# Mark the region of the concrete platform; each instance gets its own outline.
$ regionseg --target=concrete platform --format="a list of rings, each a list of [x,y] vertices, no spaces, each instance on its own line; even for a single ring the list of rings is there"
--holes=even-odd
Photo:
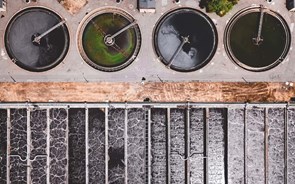
[[[241,0],[225,17],[220,17],[213,13],[207,14],[214,22],[218,31],[218,46],[217,51],[210,63],[203,68],[195,72],[183,73],[167,69],[158,59],[153,49],[152,38],[153,30],[155,25],[161,16],[171,10],[181,7],[190,7],[199,9],[205,13],[205,10],[199,8],[198,1],[192,0],[181,1],[178,5],[168,1],[157,1],[155,14],[141,13],[137,10],[136,0],[125,0],[118,5],[115,0],[89,0],[87,5],[74,15],[70,14],[64,7],[55,0],[40,0],[27,4],[22,0],[7,1],[7,9],[6,13],[0,13],[6,17],[0,19],[0,56],[1,67],[0,70],[0,81],[5,82],[84,82],[140,82],[143,77],[148,81],[158,82],[163,81],[202,81],[206,82],[217,81],[222,81],[227,82],[238,81],[243,82],[247,81],[278,82],[293,81],[295,77],[295,73],[293,69],[295,65],[293,61],[295,58],[295,53],[293,50],[294,42],[292,38],[291,43],[291,48],[285,60],[277,67],[268,71],[258,73],[247,71],[239,67],[229,59],[224,48],[223,37],[226,24],[233,15],[241,9],[255,4],[257,5],[261,4],[281,14],[287,22],[292,34],[294,26],[294,14],[289,12],[285,6],[285,1],[275,0],[270,4],[263,0]],[[4,44],[4,38],[5,28],[8,23],[10,18],[18,11],[29,6],[42,6],[53,10],[66,19],[71,38],[69,51],[64,61],[52,70],[40,73],[35,73],[26,71],[13,64],[6,52]],[[131,14],[138,22],[142,35],[142,45],[137,59],[128,67],[120,71],[111,73],[102,72],[94,69],[87,64],[81,57],[78,50],[77,41],[77,34],[79,26],[86,14],[99,8],[105,8],[107,7],[116,7],[124,10]]]

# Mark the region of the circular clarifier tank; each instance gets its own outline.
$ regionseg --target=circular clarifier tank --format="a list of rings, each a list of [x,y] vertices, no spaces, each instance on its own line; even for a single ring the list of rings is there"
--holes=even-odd
[[[29,71],[38,72],[46,71],[51,69],[58,65],[63,60],[67,53],[69,46],[69,33],[64,21],[59,15],[48,9],[41,7],[31,7],[18,12],[10,21],[5,32],[5,44],[7,52],[13,62],[22,68]]]
[[[167,67],[177,71],[185,72],[198,70],[207,64],[212,58],[216,50],[217,44],[217,34],[215,26],[211,19],[201,12],[197,10],[189,8],[182,8],[170,12],[163,16],[159,21],[154,31],[154,48],[156,53],[160,59]]]
[[[137,55],[139,51],[141,42],[141,38],[140,31],[135,19],[130,15],[124,11],[119,9],[107,8],[102,10],[98,10],[88,16],[82,24],[79,31],[78,36],[78,45],[80,53],[82,57],[88,64],[96,69],[103,71],[110,72],[117,71],[122,69],[126,67],[133,62]]]
[[[227,52],[230,57],[236,64],[245,69],[251,71],[263,71],[268,70],[276,66],[284,60],[289,50],[291,37],[289,27],[283,18],[277,13],[269,9],[262,6],[258,6],[256,7],[250,7],[242,10],[233,16],[233,17],[229,22],[226,28],[225,35],[225,47]]]

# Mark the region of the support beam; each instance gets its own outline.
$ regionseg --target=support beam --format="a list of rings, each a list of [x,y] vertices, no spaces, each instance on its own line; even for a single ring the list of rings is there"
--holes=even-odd
[[[228,134],[229,128],[229,121],[228,116],[229,118],[228,108],[224,108],[223,110],[224,118],[225,123],[223,124],[225,125],[224,132],[224,140],[225,138],[224,143],[224,171],[225,179],[225,183],[230,183],[228,182],[229,180],[229,176],[228,172],[229,164],[229,151],[228,153],[229,147],[229,138]]]
[[[46,110],[46,114],[47,130],[46,128],[47,132],[47,137],[46,141],[47,145],[46,149],[47,157],[47,162],[46,166],[47,164],[46,171],[47,171],[46,174],[46,183],[49,184],[50,184],[50,110],[48,107]]]
[[[108,162],[109,158],[108,153],[108,146],[109,148],[108,143],[108,118],[109,114],[108,112],[108,108],[105,108],[105,184],[109,184],[108,179]]]
[[[268,173],[269,175],[268,170],[269,170],[268,167],[269,167],[268,164],[269,157],[268,146],[269,148],[268,144],[269,130],[268,109],[269,108],[265,108],[264,111],[264,131],[265,129],[264,136],[264,150],[265,154],[264,161],[265,180],[265,184],[266,184],[270,183],[268,181],[269,178]]]
[[[28,106],[27,109],[27,155],[26,159],[27,163],[27,183],[32,183],[30,182],[31,180],[31,157],[30,159],[31,151],[31,135],[30,118],[30,110]]]
[[[124,122],[124,155],[125,171],[125,184],[128,184],[128,110],[126,106],[124,112],[125,113]]]
[[[152,165],[151,160],[152,162],[151,153],[152,155],[151,150],[151,141],[152,143],[151,138],[151,109],[148,109],[148,128],[147,126],[148,130],[148,144],[147,142],[148,146],[147,144],[148,148],[148,184],[151,184],[152,180],[152,176],[151,165]]]
[[[6,179],[7,178],[6,182],[7,180],[7,184],[10,184],[10,146],[11,148],[10,143],[10,136],[11,124],[10,109],[7,109],[7,149],[6,162],[7,160],[6,165],[7,175]]]
[[[193,108],[244,108],[246,104],[248,108],[254,107],[265,108],[267,107],[272,108],[285,108],[287,104],[291,107],[295,107],[295,104],[281,103],[210,103],[194,102],[190,102],[190,106]],[[53,108],[84,108],[86,103],[74,102],[57,102],[35,103],[16,103],[12,102],[10,103],[1,103],[0,108],[4,109],[15,108],[34,108],[37,104],[40,109]],[[182,108],[187,106],[187,102],[132,102],[128,102],[128,106],[134,108],[142,108],[145,106],[151,106],[154,108]],[[125,103],[117,102],[112,102],[114,103],[108,102],[109,103],[104,102],[98,103],[100,102],[91,103],[93,102],[87,102],[87,108],[107,108],[111,107],[116,108],[125,108]]]
[[[185,175],[186,173],[185,180],[186,180],[185,182],[186,184],[190,184],[191,183],[190,180],[190,155],[191,157],[190,148],[190,109],[189,104],[186,110],[186,118],[185,135],[185,150],[186,148],[185,153],[185,159],[186,157],[185,164]]]
[[[166,130],[167,134],[166,138],[167,142],[167,147],[166,145],[167,151],[166,150],[167,157],[166,157],[167,179],[167,184],[170,184],[171,182],[171,166],[170,162],[171,150],[171,141],[170,143],[171,135],[171,131],[170,126],[171,128],[170,112],[170,108],[167,108],[167,128]]]
[[[66,108],[67,115],[66,124],[66,143],[67,147],[66,154],[67,159],[66,172],[66,182],[69,183],[69,161],[70,163],[69,156],[69,108]]]
[[[289,109],[287,105],[284,111],[284,124],[285,128],[284,126],[285,131],[284,136],[284,164],[285,164],[284,171],[284,184],[288,184],[288,109]]]
[[[248,149],[248,142],[247,142],[248,137],[248,133],[247,129],[248,131],[247,120],[247,105],[245,105],[244,112],[244,183],[247,184],[248,182],[248,170],[247,165]]]
[[[89,136],[88,132],[89,128],[89,112],[87,107],[85,107],[85,167],[86,167],[85,169],[86,173],[85,171],[86,177],[86,184],[90,183],[89,182]]]
[[[205,116],[204,121],[205,127],[204,132],[205,130],[204,148],[204,158],[205,160],[204,165],[205,163],[204,168],[205,184],[209,184],[209,108],[205,108],[205,114],[204,112]]]

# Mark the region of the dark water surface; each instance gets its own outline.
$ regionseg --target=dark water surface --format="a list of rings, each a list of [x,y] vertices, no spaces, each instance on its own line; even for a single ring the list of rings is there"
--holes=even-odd
[[[260,12],[249,12],[242,16],[237,18],[228,34],[229,44],[233,56],[240,62],[242,66],[246,65],[245,67],[250,68],[254,68],[253,70],[261,69],[265,67],[270,67],[283,60],[289,48],[289,30],[282,25],[286,23],[282,21],[276,16],[265,11],[262,25],[262,29],[261,36],[263,40],[260,45],[255,45],[252,39],[257,37],[260,19]]]
[[[171,68],[176,70],[187,71],[194,70],[199,68],[205,64],[210,61],[214,54],[216,49],[217,41],[217,34],[215,28],[212,21],[207,17],[200,12],[196,10],[190,9],[179,9],[174,11],[167,14],[158,24],[154,34],[155,38],[154,42],[156,51],[161,58],[164,64],[168,64],[171,59],[178,48],[181,44],[183,37],[189,37],[189,43],[184,44],[184,45],[179,53],[176,57],[171,66]]]
[[[62,61],[66,54],[69,46],[69,38],[68,31],[65,25],[60,26],[45,36],[40,40],[40,44],[33,44],[32,39],[33,34],[41,34],[53,27],[55,25],[62,21],[62,20],[58,15],[51,11],[43,8],[30,8],[22,11],[17,14],[10,22],[8,26],[6,31],[5,40],[6,48],[11,59],[15,61],[17,65],[27,70],[34,71],[43,71],[51,69]]]

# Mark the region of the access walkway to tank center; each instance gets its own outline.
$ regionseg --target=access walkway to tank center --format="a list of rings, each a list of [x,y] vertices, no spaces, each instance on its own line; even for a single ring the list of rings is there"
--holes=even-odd
[[[199,7],[198,1],[190,0],[175,2],[164,0],[155,2],[155,13],[141,12],[138,10],[137,1],[131,0],[118,1],[101,0],[99,1],[89,0],[86,5],[72,14],[59,3],[54,0],[48,0],[26,3],[22,0],[17,0],[8,2],[5,8],[10,11],[1,12],[1,24],[0,31],[3,35],[7,28],[9,22],[16,13],[27,8],[34,7],[42,7],[58,14],[61,20],[66,20],[65,24],[60,27],[68,29],[69,33],[70,43],[68,51],[62,61],[52,69],[41,72],[29,72],[13,63],[14,58],[10,58],[3,37],[0,38],[0,48],[1,54],[0,58],[2,65],[0,69],[0,81],[5,82],[62,82],[78,82],[101,82],[105,81],[112,82],[140,82],[142,78],[152,82],[171,81],[226,81],[230,82],[234,81],[245,82],[261,81],[270,82],[281,82],[292,81],[295,77],[295,73],[293,72],[295,55],[293,49],[294,44],[293,37],[287,43],[286,52],[283,59],[279,56],[277,66],[269,70],[260,72],[255,72],[246,70],[232,61],[227,52],[224,45],[225,33],[225,29],[231,18],[238,12],[245,8],[253,6],[257,7],[261,4],[266,8],[279,14],[286,22],[287,27],[292,35],[294,26],[294,14],[288,11],[284,1],[273,1],[270,4],[263,0],[255,0],[241,1],[227,14],[222,18],[213,13],[207,13]],[[215,39],[216,49],[211,55],[210,59],[202,67],[192,71],[186,72],[176,71],[172,68],[166,67],[164,62],[161,62],[161,55],[157,54],[153,41],[157,25],[170,13],[177,12],[180,8],[195,9],[198,14],[205,17],[216,27],[217,35]],[[114,72],[107,72],[96,69],[88,64],[82,56],[79,43],[82,43],[79,34],[83,25],[87,25],[85,21],[90,17],[113,8],[131,16],[135,20],[141,34],[135,38],[138,39],[136,54],[129,55],[132,62],[128,66],[120,68],[120,71]],[[188,57],[192,57],[198,53],[198,48],[189,48],[191,44],[185,44],[178,57],[184,55]],[[118,38],[118,46],[130,49],[130,44],[120,45],[122,41]],[[265,36],[263,32],[266,26],[262,27],[262,38],[266,44],[268,40]],[[128,57],[119,51],[118,57]],[[255,27],[255,32],[258,32],[259,24]],[[132,33],[132,29],[127,30]],[[195,38],[191,38],[190,42]],[[167,54],[173,54],[173,52]]]
[[[17,182],[28,183],[91,183],[95,184],[112,183],[237,183],[278,183],[293,184],[295,180],[294,150],[295,146],[294,136],[295,130],[295,109],[292,103],[261,104],[239,103],[218,104],[188,103],[1,103],[0,108],[0,183],[13,183]]]

